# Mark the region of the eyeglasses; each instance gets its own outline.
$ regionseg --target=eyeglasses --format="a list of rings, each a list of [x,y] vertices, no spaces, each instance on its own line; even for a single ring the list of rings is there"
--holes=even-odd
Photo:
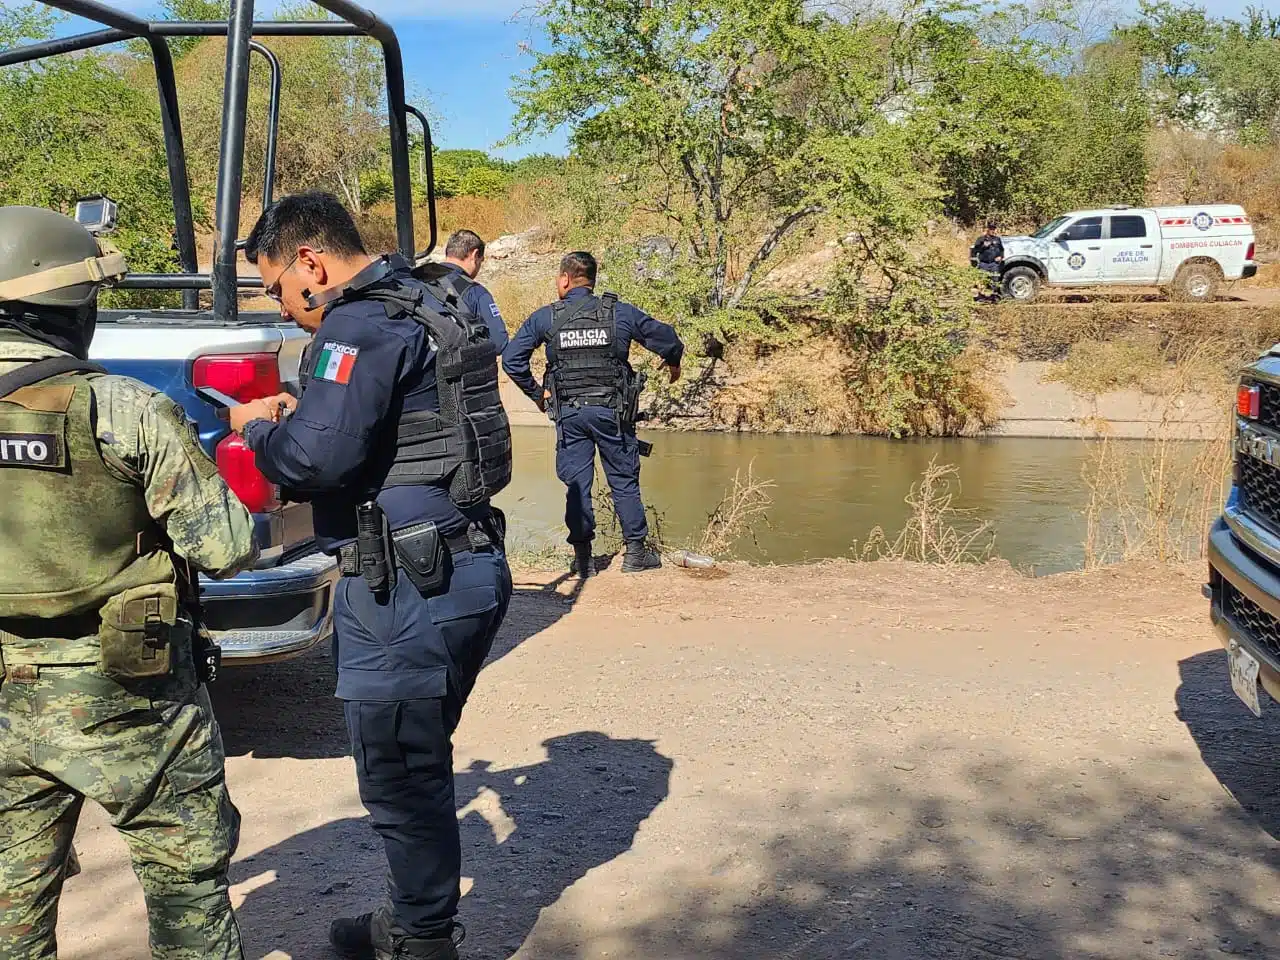
[[[288,263],[281,271],[277,278],[276,282],[270,287],[265,290],[265,296],[280,304],[282,295],[281,286],[281,281],[284,275],[295,266],[301,254],[300,248]],[[314,249],[313,253],[324,253],[323,249]]]

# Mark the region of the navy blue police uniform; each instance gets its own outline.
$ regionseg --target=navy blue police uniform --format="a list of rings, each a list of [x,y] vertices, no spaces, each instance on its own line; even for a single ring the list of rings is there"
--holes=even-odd
[[[451,737],[506,611],[512,587],[499,529],[486,499],[462,508],[452,498],[450,481],[394,483],[401,423],[441,410],[442,386],[437,374],[438,347],[422,323],[408,315],[393,316],[384,303],[360,294],[330,304],[306,356],[304,389],[294,412],[277,423],[257,419],[243,433],[263,473],[293,500],[310,501],[319,548],[342,557],[357,538],[357,505],[376,497],[392,533],[432,522],[447,547],[445,583],[426,595],[403,572],[386,593],[376,593],[362,575],[344,575],[337,584],[333,605],[338,698],[343,699],[362,799],[385,846],[391,874],[390,893],[396,925],[411,937],[447,936],[459,901],[460,845],[455,812]],[[378,260],[346,289],[355,289],[364,275],[380,270],[384,282],[422,293],[428,309],[441,306],[409,273],[406,261]],[[494,390],[496,397],[496,363],[491,361]]]
[[[449,272],[444,282],[461,292],[461,302],[475,315],[484,320],[490,332],[490,336],[499,353],[503,352],[509,341],[509,336],[498,306],[491,294],[484,285],[469,277],[461,267],[453,263],[445,262],[442,264]]]
[[[549,383],[558,385],[554,396],[557,431],[557,476],[567,487],[565,515],[569,544],[587,544],[594,538],[595,520],[592,501],[595,453],[599,452],[625,541],[643,541],[649,534],[639,487],[640,455],[634,425],[621,416],[622,395],[634,374],[627,358],[633,340],[673,366],[680,365],[685,347],[673,327],[608,294],[598,297],[586,286],[571,289],[560,302],[536,310],[517,331],[502,356],[503,368],[514,383],[535,402],[542,400],[543,388],[531,374],[530,357],[539,346],[547,346]],[[564,375],[556,379],[557,358],[566,362]],[[612,330],[605,314],[612,313]],[[584,360],[573,360],[575,354],[584,355]]]

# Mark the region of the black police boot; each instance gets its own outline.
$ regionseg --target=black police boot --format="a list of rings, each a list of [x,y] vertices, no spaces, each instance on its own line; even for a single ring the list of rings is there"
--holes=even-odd
[[[453,923],[450,933],[438,938],[408,938],[394,924],[390,908],[384,905],[377,910],[354,918],[341,918],[332,922],[330,929],[330,942],[339,955],[350,960],[459,960],[456,948],[465,938],[465,928],[459,923]]]
[[[593,550],[593,542],[574,543],[575,557],[570,572],[577,575],[581,580],[596,575],[596,571]]]
[[[391,933],[391,944],[388,950],[381,945],[377,947],[376,960],[460,960],[456,947],[465,940],[466,932],[462,924],[455,922],[447,933],[431,938],[404,937],[394,927]]]
[[[355,918],[340,918],[332,921],[329,934],[330,943],[340,956],[349,960],[375,960],[376,956],[373,936],[373,913],[367,913]]]
[[[648,546],[644,540],[627,541],[621,569],[623,573],[641,572],[661,567],[661,560],[657,551]]]

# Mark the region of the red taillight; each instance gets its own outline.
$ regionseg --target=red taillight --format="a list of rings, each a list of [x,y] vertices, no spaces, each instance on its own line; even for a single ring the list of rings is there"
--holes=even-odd
[[[240,436],[233,434],[223,439],[216,448],[215,457],[219,471],[231,489],[251,513],[262,513],[271,511],[279,507],[278,490],[256,467],[255,455]]]
[[[276,355],[272,353],[254,353],[204,356],[195,360],[192,370],[193,385],[198,388],[207,387],[218,391],[241,403],[281,393],[281,384]],[[232,434],[220,441],[215,450],[215,458],[219,471],[228,485],[251,513],[269,512],[279,507],[278,490],[257,468],[254,454],[241,437]]]
[[[192,377],[194,386],[212,388],[242,403],[281,393],[281,384],[276,355],[272,353],[254,353],[208,356],[200,357],[193,364]]]
[[[1254,260],[1255,250],[1255,243],[1251,242],[1247,248],[1246,259],[1247,262],[1251,262]]]
[[[1240,416],[1255,419],[1259,416],[1260,406],[1260,388],[1256,385],[1241,384],[1238,388],[1237,399],[1237,411]]]

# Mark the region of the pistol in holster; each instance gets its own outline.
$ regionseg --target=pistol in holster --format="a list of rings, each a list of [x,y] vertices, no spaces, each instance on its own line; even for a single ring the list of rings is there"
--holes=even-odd
[[[630,378],[624,390],[623,406],[620,417],[621,426],[626,430],[634,431],[637,422],[645,418],[640,414],[639,407],[640,401],[648,376],[644,373],[639,373]],[[652,443],[636,439],[640,456],[647,457],[652,453],[653,447]]]
[[[554,378],[548,370],[542,385],[542,394],[545,400],[545,412],[550,422],[556,422],[559,402]]]

